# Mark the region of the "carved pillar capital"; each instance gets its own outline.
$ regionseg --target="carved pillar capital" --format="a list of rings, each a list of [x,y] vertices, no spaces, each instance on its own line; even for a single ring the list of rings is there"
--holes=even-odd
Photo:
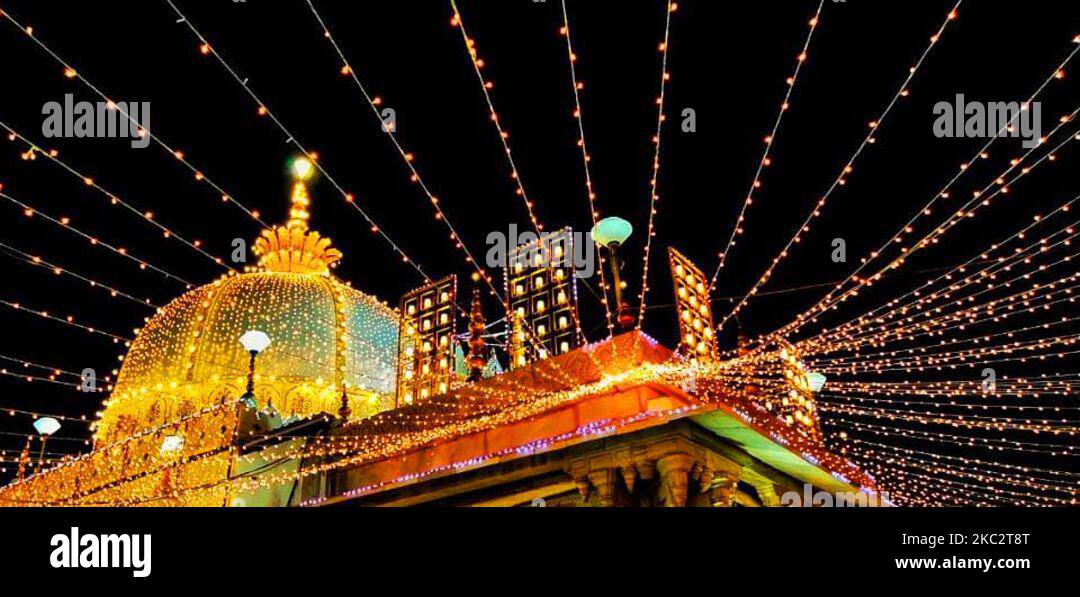
[[[591,493],[591,485],[588,477],[583,475],[584,476],[578,476],[574,478],[574,482],[583,502],[587,502]]]
[[[619,470],[622,476],[624,483],[628,491],[632,496],[634,490],[638,473],[635,467],[631,464],[620,466]]]
[[[634,462],[635,469],[642,480],[647,481],[651,481],[656,475],[657,466],[656,461],[650,460],[642,460]]]
[[[694,458],[690,454],[678,452],[666,455],[657,460],[656,467],[661,476],[662,486],[666,489],[665,502],[668,507],[682,507],[686,505],[689,487],[689,475],[694,463]]]
[[[618,479],[617,472],[614,468],[607,468],[588,472],[588,479],[596,489],[601,506],[610,507],[615,505],[615,494],[617,479]]]

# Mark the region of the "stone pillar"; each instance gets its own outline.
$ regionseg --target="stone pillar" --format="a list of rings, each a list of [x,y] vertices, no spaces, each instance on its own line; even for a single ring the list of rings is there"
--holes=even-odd
[[[689,475],[694,463],[693,457],[685,453],[672,453],[657,459],[656,468],[661,476],[662,486],[666,488],[665,504],[669,507],[681,507],[686,506],[689,489]]]
[[[628,492],[631,496],[633,495],[637,477],[637,469],[631,464],[620,466],[620,472]]]
[[[657,466],[655,461],[648,460],[635,461],[634,466],[638,474],[643,481],[650,481],[655,478]]]
[[[576,476],[574,479],[575,484],[583,502],[587,502],[591,492],[591,485],[587,476],[581,475],[583,476]]]
[[[601,506],[606,507],[610,507],[615,505],[615,493],[618,476],[616,470],[612,468],[607,468],[588,472],[588,479],[596,489]]]

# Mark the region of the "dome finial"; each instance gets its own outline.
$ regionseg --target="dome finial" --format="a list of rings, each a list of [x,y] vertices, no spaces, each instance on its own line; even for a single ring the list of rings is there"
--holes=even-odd
[[[291,162],[290,170],[295,180],[292,191],[289,216],[286,225],[264,230],[255,243],[254,251],[260,257],[259,265],[268,271],[324,274],[339,261],[342,255],[339,250],[331,247],[331,241],[308,228],[310,198],[305,181],[312,177],[316,169],[312,156],[299,156]]]

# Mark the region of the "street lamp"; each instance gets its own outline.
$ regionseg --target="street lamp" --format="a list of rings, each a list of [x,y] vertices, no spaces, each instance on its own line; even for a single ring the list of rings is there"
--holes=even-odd
[[[629,304],[622,299],[622,292],[624,284],[621,280],[619,272],[620,268],[617,250],[631,234],[633,229],[631,224],[622,218],[614,217],[609,217],[601,220],[593,227],[592,232],[593,239],[599,246],[607,248],[610,252],[617,309],[617,321],[620,327],[624,329],[629,327],[634,322],[634,318],[630,311]]]
[[[254,381],[255,363],[256,357],[270,345],[271,341],[268,335],[261,331],[255,330],[251,330],[244,333],[239,339],[240,342],[244,348],[250,354],[246,392],[241,398],[242,401],[253,407],[257,404],[254,389]]]
[[[33,424],[35,429],[41,437],[41,446],[39,452],[39,457],[37,469],[39,472],[42,467],[46,443],[48,438],[60,429],[61,425],[59,421],[52,417],[42,417],[35,420]]]

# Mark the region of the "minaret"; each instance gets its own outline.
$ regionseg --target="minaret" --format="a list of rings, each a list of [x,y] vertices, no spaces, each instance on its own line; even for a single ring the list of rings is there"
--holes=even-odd
[[[468,342],[469,348],[468,362],[469,370],[467,381],[472,382],[479,381],[482,377],[485,366],[487,362],[485,342],[483,336],[486,329],[486,323],[484,319],[479,289],[474,287],[469,322],[470,337]]]

